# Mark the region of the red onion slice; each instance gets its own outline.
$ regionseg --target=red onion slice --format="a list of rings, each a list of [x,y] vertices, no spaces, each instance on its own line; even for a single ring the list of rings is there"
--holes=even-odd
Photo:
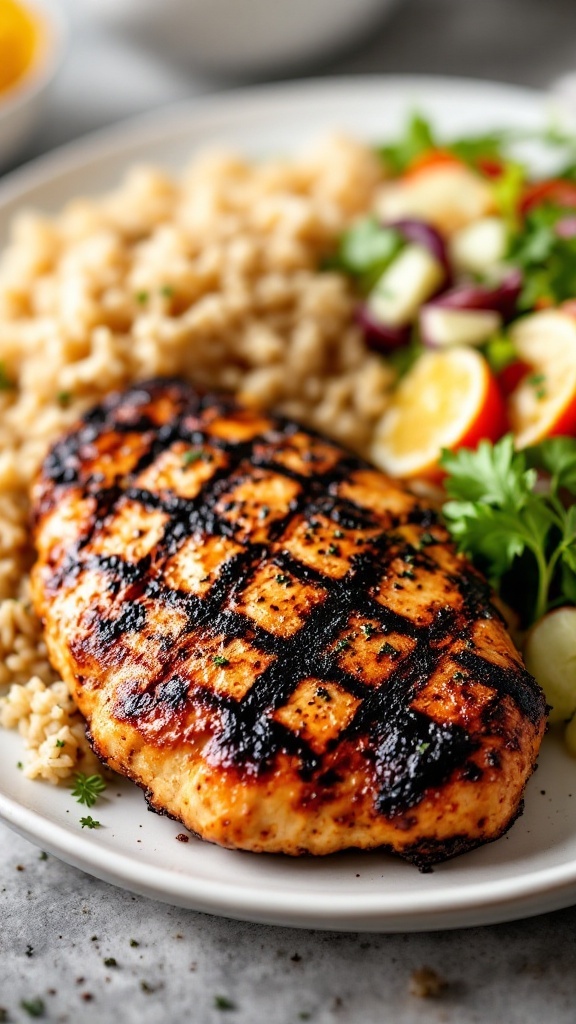
[[[517,303],[522,287],[522,275],[518,269],[512,268],[505,276],[499,284],[492,286],[472,284],[463,284],[441,294],[431,300],[430,304],[440,305],[447,308],[475,310],[493,310],[501,314],[504,320],[510,320],[517,312]]]
[[[375,316],[367,305],[363,304],[356,309],[355,316],[356,321],[363,331],[368,348],[383,353],[389,353],[406,345],[410,341],[411,330],[410,326],[396,328],[385,325]]]
[[[415,218],[403,218],[385,225],[397,230],[407,242],[419,245],[427,249],[444,268],[446,277],[443,288],[448,287],[453,277],[451,265],[446,244],[439,232],[431,225],[425,221]]]

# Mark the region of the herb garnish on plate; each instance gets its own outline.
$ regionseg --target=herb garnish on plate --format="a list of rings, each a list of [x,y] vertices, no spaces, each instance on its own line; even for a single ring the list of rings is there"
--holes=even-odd
[[[565,603],[576,603],[576,505],[565,506],[562,494],[576,495],[576,438],[552,437],[523,452],[515,451],[511,434],[493,445],[483,440],[475,451],[466,449],[442,453],[441,464],[448,474],[444,485],[449,499],[443,509],[444,518],[460,549],[470,556],[486,574],[493,585],[521,615],[524,625],[528,626],[553,608]]]

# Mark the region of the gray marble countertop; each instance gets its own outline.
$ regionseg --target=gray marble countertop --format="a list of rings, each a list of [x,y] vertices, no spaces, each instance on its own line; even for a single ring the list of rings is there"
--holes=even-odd
[[[575,1018],[576,908],[526,921],[476,929],[425,934],[367,935],[285,929],[230,921],[178,909],[136,897],[91,878],[53,858],[43,859],[39,850],[0,826],[0,1004],[13,1022],[30,1019],[20,1002],[42,999],[48,1021],[138,1024],[176,1024],[186,1020],[198,1024],[296,1024],[307,1019],[313,1024],[529,1024],[573,1024]],[[412,974],[424,967],[432,968],[448,985],[437,998],[421,998],[411,992]],[[235,1010],[219,1010],[216,1005],[222,998],[234,1003]],[[117,965],[105,965],[113,957]]]
[[[166,1024],[185,1020],[200,1024],[225,1020],[233,1024],[281,1024],[309,1020],[315,1024],[492,1024],[498,1020],[511,1024],[572,1024],[576,1019],[576,908],[517,923],[437,934],[361,935],[289,930],[234,922],[185,911],[136,897],[93,879],[41,852],[0,824],[0,1021],[26,1022],[42,1004],[45,1021]],[[544,86],[576,66],[576,4],[565,0],[409,0],[353,51],[326,64],[316,74],[387,72],[460,74]],[[201,77],[188,68],[176,68],[162,55],[150,55],[93,27],[79,17],[79,0],[66,0],[73,20],[71,48],[40,127],[23,158],[32,157],[87,131],[144,110],[236,84]],[[437,998],[420,998],[411,992],[411,975],[427,965],[449,983]],[[224,1010],[222,1000],[235,1004]]]

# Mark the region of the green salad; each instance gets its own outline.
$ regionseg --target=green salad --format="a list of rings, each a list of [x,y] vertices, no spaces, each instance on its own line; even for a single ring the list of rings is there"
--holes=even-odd
[[[511,613],[517,641],[522,644],[527,665],[543,686],[552,709],[551,720],[568,722],[567,739],[576,755],[576,321],[576,139],[556,129],[535,133],[501,131],[451,140],[443,139],[420,113],[412,115],[401,138],[377,148],[387,175],[372,210],[349,227],[325,262],[325,270],[346,274],[357,298],[357,319],[368,345],[392,366],[396,380],[389,407],[377,428],[372,460],[389,474],[441,488],[444,519],[456,543],[485,574]],[[554,172],[538,178],[521,155],[526,142],[545,148]]]

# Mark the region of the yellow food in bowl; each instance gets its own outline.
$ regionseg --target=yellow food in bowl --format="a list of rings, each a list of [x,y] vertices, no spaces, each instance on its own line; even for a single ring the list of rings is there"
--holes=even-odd
[[[33,15],[24,7],[14,0],[0,0],[0,93],[9,89],[26,73],[34,58],[38,40],[38,25]]]

